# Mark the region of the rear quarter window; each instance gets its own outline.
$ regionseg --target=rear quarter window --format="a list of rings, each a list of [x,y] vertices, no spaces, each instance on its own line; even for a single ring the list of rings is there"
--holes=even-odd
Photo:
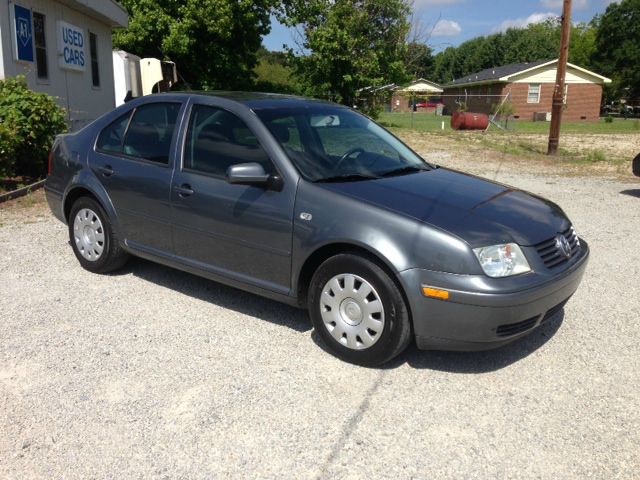
[[[111,153],[121,153],[125,132],[132,112],[128,112],[128,113],[118,118],[101,131],[96,144],[96,149],[100,151]]]
[[[177,118],[181,105],[177,103],[153,103],[138,107],[135,111],[126,133],[123,145],[123,154],[163,164],[168,164],[171,142],[174,134]]]

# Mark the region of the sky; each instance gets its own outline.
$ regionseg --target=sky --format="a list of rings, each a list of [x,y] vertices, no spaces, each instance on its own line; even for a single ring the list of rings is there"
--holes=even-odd
[[[427,43],[437,52],[451,46],[456,46],[465,41],[475,37],[499,32],[511,27],[523,27],[530,23],[535,23],[561,15],[563,0],[414,0],[414,22],[421,37],[425,37],[431,34]],[[594,15],[603,13],[612,0],[573,0],[572,19],[574,23],[590,21]],[[291,31],[272,18],[272,32],[262,40],[268,50],[283,50],[283,43],[295,48],[294,36]]]

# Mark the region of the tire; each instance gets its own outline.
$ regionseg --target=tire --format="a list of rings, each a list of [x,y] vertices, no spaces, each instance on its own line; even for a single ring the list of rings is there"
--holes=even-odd
[[[402,294],[395,282],[380,266],[368,259],[355,254],[341,254],[330,258],[320,265],[314,274],[309,287],[309,313],[315,330],[332,353],[339,358],[348,362],[365,366],[378,366],[390,360],[402,352],[407,346],[411,338],[411,332],[409,314]]]
[[[632,162],[632,166],[633,174],[640,177],[640,154],[638,154],[634,159]]]
[[[70,242],[75,255],[83,268],[94,273],[108,273],[120,268],[128,261],[128,255],[122,248],[119,241],[116,237],[108,217],[99,203],[89,197],[80,197],[72,206],[68,221]]]

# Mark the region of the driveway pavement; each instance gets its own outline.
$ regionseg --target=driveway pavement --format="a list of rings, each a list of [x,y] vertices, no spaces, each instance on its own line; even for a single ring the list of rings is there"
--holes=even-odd
[[[513,172],[508,168],[489,169],[477,164],[477,173],[538,193],[560,203],[591,246],[593,255],[583,284],[562,312],[528,337],[501,350],[479,353],[419,352],[414,346],[384,369],[367,369],[342,363],[324,352],[304,312],[138,259],[117,275],[99,276],[81,270],[67,243],[66,227],[54,220],[41,202],[21,209],[0,209],[0,479],[109,478],[195,479],[206,478],[393,478],[397,479],[472,478],[570,478],[631,479],[640,477],[640,184],[589,177],[569,177]]]

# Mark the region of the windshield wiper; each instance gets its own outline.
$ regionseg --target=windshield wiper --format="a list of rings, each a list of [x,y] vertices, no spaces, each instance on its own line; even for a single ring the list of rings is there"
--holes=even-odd
[[[381,177],[387,177],[403,175],[423,171],[428,171],[429,169],[425,167],[417,166],[406,166],[400,168],[388,171],[381,174]]]
[[[377,179],[381,177],[376,176],[361,174],[353,174],[349,174],[333,176],[316,180],[315,183],[321,183],[344,182],[353,181],[370,180]]]

